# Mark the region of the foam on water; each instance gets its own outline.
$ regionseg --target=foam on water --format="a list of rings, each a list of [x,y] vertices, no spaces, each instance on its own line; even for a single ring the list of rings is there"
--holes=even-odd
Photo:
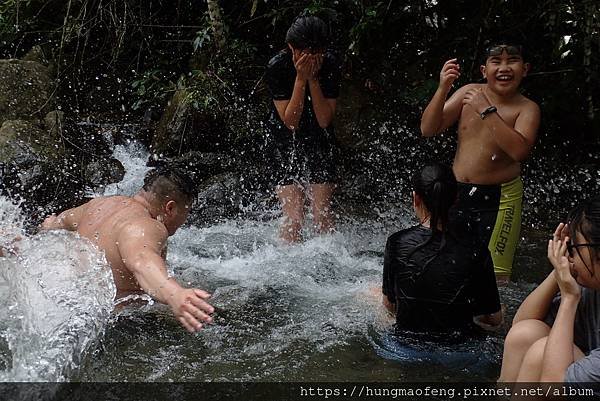
[[[126,308],[109,319],[114,293],[112,278],[101,255],[86,242],[68,233],[55,232],[24,239],[19,246],[19,257],[0,259],[4,279],[0,279],[0,310],[0,329],[4,330],[5,346],[0,338],[0,365],[13,366],[0,373],[0,380],[180,381],[359,380],[395,380],[399,378],[441,380],[448,375],[448,365],[452,370],[451,377],[488,380],[495,375],[481,368],[497,361],[496,336],[471,343],[457,350],[428,348],[405,348],[390,336],[391,322],[374,290],[380,288],[384,246],[387,236],[414,223],[408,208],[383,208],[376,219],[351,212],[338,225],[339,233],[317,237],[308,230],[306,242],[295,245],[283,245],[277,237],[279,221],[247,218],[221,222],[209,227],[184,226],[169,241],[168,262],[173,276],[184,286],[206,289],[213,294],[210,302],[217,308],[214,322],[195,335],[185,333],[167,306],[157,304],[136,308]],[[116,148],[115,155],[128,171],[123,183],[105,188],[107,194],[118,193],[133,194],[142,183],[147,155],[138,144]],[[91,359],[89,349],[100,337],[101,344]],[[16,220],[3,216],[0,224]],[[521,292],[515,289],[515,300]]]
[[[4,232],[1,245],[12,248],[8,255],[0,258],[0,340],[0,381],[65,381],[73,370],[77,370],[82,358],[103,330],[112,310],[115,290],[111,271],[101,253],[87,241],[67,232],[45,232],[29,237],[23,234],[20,224],[22,220],[14,205],[0,197],[0,232]],[[15,234],[20,234],[20,240],[12,242]]]

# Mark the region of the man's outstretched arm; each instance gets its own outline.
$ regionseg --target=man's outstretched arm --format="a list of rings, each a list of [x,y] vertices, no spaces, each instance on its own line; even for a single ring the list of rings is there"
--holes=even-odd
[[[168,237],[167,231],[161,223],[149,220],[136,224],[130,224],[118,235],[118,245],[120,254],[127,268],[133,273],[141,288],[148,294],[158,301],[169,305],[180,323],[190,332],[198,331],[203,327],[203,323],[209,323],[213,321],[210,315],[214,312],[214,308],[206,302],[211,294],[199,289],[185,288],[178,284],[173,278],[168,276],[165,260],[160,256]]]

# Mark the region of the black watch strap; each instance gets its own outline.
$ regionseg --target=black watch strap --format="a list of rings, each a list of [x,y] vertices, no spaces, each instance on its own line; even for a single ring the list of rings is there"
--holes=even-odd
[[[487,115],[492,113],[497,112],[497,108],[494,106],[490,106],[487,108],[482,112],[480,114],[481,119],[484,120]]]

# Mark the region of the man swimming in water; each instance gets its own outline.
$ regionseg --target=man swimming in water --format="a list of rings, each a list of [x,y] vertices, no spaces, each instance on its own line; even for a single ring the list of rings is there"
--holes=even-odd
[[[502,41],[486,49],[485,64],[480,67],[483,77],[487,82],[483,84],[468,84],[458,89],[450,98],[446,100],[454,82],[460,75],[460,66],[457,59],[450,59],[443,65],[438,88],[423,114],[421,121],[422,136],[429,137],[439,134],[458,121],[458,144],[452,169],[459,183],[458,201],[453,214],[460,235],[480,240],[487,245],[492,255],[496,276],[499,281],[509,281],[514,255],[520,231],[523,184],[520,177],[520,163],[527,158],[535,142],[540,120],[540,110],[536,103],[521,94],[518,87],[531,66],[524,61],[522,47]]]
[[[91,241],[104,252],[112,270],[117,292],[117,299],[132,294],[145,292],[158,301],[169,305],[180,323],[190,332],[199,331],[205,323],[211,323],[214,309],[207,301],[210,295],[203,290],[183,287],[167,274],[166,261],[167,239],[185,222],[195,195],[194,185],[190,178],[181,171],[163,167],[151,171],[146,175],[142,189],[132,197],[122,196],[113,196],[96,198],[80,206],[46,218],[41,227],[46,230],[59,229],[74,231]]]

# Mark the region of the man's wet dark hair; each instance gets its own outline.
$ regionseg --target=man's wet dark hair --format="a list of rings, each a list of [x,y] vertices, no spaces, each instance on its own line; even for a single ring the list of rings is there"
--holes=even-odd
[[[576,233],[580,232],[587,244],[597,244],[588,247],[593,260],[600,263],[600,195],[581,203],[571,210],[568,216],[567,220],[569,227],[569,235],[572,244],[577,245]],[[593,277],[594,271],[586,263],[586,267]],[[579,247],[574,247],[575,252],[579,252]]]
[[[319,17],[312,15],[301,15],[294,21],[288,30],[286,36],[286,42],[296,49],[323,49],[327,47],[329,43],[329,29],[326,23]]]
[[[197,195],[197,188],[195,183],[191,176],[183,170],[169,166],[162,165],[149,171],[144,178],[143,190],[156,194],[162,202],[173,199],[187,203],[191,203]]]

